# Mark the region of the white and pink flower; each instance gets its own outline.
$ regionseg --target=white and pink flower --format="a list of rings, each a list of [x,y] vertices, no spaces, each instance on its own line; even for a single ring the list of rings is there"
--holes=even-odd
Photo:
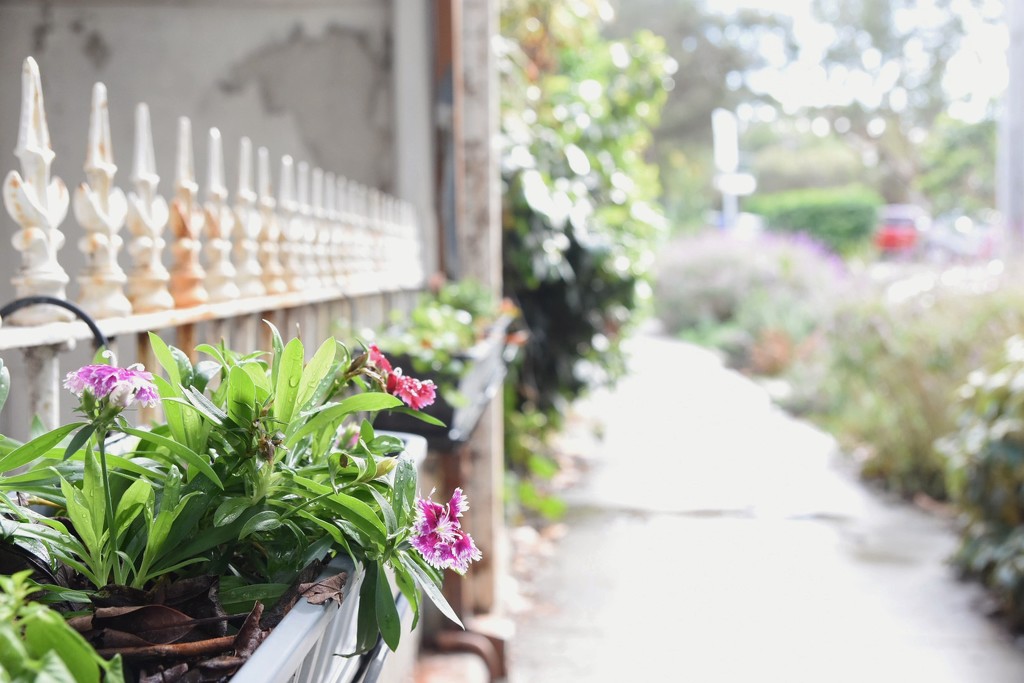
[[[411,543],[430,565],[439,569],[451,569],[460,574],[464,574],[468,569],[470,562],[481,559],[482,554],[469,534],[463,530],[459,519],[468,508],[468,501],[461,489],[456,487],[449,503],[444,505],[433,502],[430,497],[418,499],[416,503],[418,510],[416,522],[414,523]]]
[[[145,406],[155,406],[159,401],[159,396],[151,373],[145,371],[142,365],[137,364],[124,368],[101,364],[85,366],[68,374],[63,385],[78,397],[87,392],[98,400],[106,398],[110,404],[122,408],[132,407],[136,403]]]

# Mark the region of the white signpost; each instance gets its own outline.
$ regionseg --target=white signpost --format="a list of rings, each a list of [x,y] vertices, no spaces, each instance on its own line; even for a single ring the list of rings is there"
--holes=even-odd
[[[738,198],[752,193],[756,188],[756,180],[751,174],[739,172],[738,127],[735,113],[719,107],[712,112],[712,120],[714,155],[716,174],[714,180],[715,187],[722,195],[721,228],[735,228],[739,211]]]

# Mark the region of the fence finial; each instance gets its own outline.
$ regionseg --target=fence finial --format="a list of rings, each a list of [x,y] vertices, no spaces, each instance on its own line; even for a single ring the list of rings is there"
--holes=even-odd
[[[320,234],[324,230],[325,216],[323,203],[324,189],[324,173],[321,168],[317,167],[312,170],[311,183],[311,199],[305,211],[304,252],[309,283],[318,286],[327,286],[327,281],[322,276]]]
[[[134,236],[128,248],[134,262],[128,281],[128,294],[135,312],[140,313],[168,310],[174,307],[174,301],[168,289],[170,275],[162,261],[162,256],[165,244],[162,234],[169,218],[169,210],[166,200],[156,192],[160,179],[156,171],[149,111],[145,102],[136,106],[135,125],[135,143],[132,179],[135,190],[128,193],[128,210],[127,225]]]
[[[197,185],[194,178],[191,123],[187,117],[180,117],[179,122],[175,190],[175,196],[171,204],[170,223],[175,242],[172,247],[174,262],[171,271],[170,290],[176,306],[182,308],[199,305],[208,302],[208,294],[202,283],[206,274],[199,261],[203,220],[202,212],[196,205]]]
[[[8,173],[2,186],[5,208],[21,229],[13,236],[14,247],[22,253],[22,266],[12,280],[18,297],[45,295],[66,299],[67,274],[58,262],[57,253],[66,240],[59,226],[66,216],[69,202],[68,190],[60,178],[49,176],[54,157],[45,115],[39,70],[35,60],[29,56],[24,62],[22,74],[22,105],[18,140],[14,152],[20,161],[21,173],[15,170]],[[53,321],[70,320],[72,315],[63,308],[52,306],[32,306],[12,314],[10,322],[20,325],[34,325]]]
[[[348,283],[348,267],[350,250],[345,247],[351,243],[350,236],[349,191],[347,179],[343,176],[338,176],[337,181],[336,197],[338,218],[332,237],[332,251],[334,255],[334,275],[336,283],[339,287],[346,287]]]
[[[112,184],[118,167],[113,162],[106,86],[98,82],[94,84],[86,158],[84,168],[87,180],[76,189],[73,206],[76,219],[86,232],[78,244],[86,256],[86,265],[78,280],[80,287],[78,301],[82,308],[96,318],[128,316],[131,312],[131,304],[123,291],[127,278],[117,260],[123,241],[119,234],[127,215],[127,202],[123,191]]]
[[[266,289],[262,280],[262,270],[259,260],[259,242],[261,227],[260,217],[256,206],[257,196],[253,189],[252,145],[249,137],[242,137],[240,143],[238,186],[234,208],[234,215],[236,228],[235,253],[238,286],[241,297],[255,297],[265,295]]]
[[[259,197],[259,209],[261,222],[260,245],[260,261],[263,272],[263,281],[267,294],[280,294],[287,291],[287,285],[284,279],[284,269],[281,262],[281,229],[278,220],[270,173],[269,152],[266,147],[259,147],[258,152],[257,178]]]
[[[230,259],[231,247],[231,236],[234,226],[234,216],[226,204],[227,192],[224,178],[222,141],[219,129],[214,127],[209,129],[207,192],[207,199],[204,206],[205,226],[209,241],[207,252],[208,263],[207,274],[208,301],[215,302],[236,300],[240,295],[240,290],[235,282],[236,270]]]
[[[299,205],[295,198],[295,178],[293,158],[286,154],[281,161],[281,175],[278,207],[280,216],[281,236],[281,250],[287,286],[289,291],[302,291],[306,285],[301,241],[303,230],[303,221],[298,211]],[[309,189],[302,179],[301,169],[305,166],[300,163],[299,188],[300,193]]]
[[[336,269],[337,247],[334,239],[340,227],[337,200],[337,181],[334,173],[329,172],[324,175],[324,194],[323,198],[324,210],[324,218],[320,227],[318,252],[320,260],[320,277],[324,287],[337,287]]]

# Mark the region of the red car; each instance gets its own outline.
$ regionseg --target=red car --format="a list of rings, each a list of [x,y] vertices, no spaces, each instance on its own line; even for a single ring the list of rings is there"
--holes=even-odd
[[[906,254],[914,252],[923,243],[922,234],[928,227],[928,216],[921,208],[913,205],[886,205],[879,211],[879,221],[874,238],[875,246],[884,254]]]

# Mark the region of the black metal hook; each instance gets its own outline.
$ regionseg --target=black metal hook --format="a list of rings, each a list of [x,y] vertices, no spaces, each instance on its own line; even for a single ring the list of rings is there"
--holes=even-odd
[[[54,305],[65,309],[71,312],[86,324],[92,333],[96,350],[108,346],[108,340],[91,316],[78,306],[66,300],[46,295],[35,295],[17,299],[0,308],[0,319],[20,309],[35,305]]]

